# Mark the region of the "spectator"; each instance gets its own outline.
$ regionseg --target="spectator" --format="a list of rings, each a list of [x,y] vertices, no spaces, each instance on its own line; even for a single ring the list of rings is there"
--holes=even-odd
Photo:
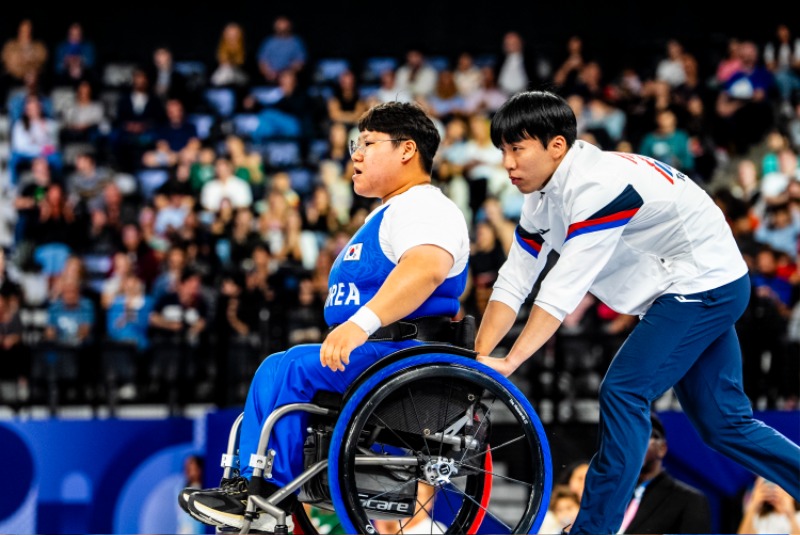
[[[43,112],[42,105],[37,96],[31,94],[26,98],[23,116],[12,124],[10,135],[10,154],[8,165],[10,182],[13,186],[17,184],[22,165],[29,165],[32,160],[38,157],[45,157],[54,173],[61,173],[63,166],[63,157],[61,151],[59,133],[59,125],[56,120],[46,116]]]
[[[434,159],[434,167],[437,184],[450,199],[454,201],[464,214],[468,221],[472,221],[472,214],[469,202],[469,186],[464,175],[464,167],[468,160],[466,151],[467,145],[468,124],[463,116],[455,116],[446,121],[444,128],[444,134],[438,151]]]
[[[781,487],[759,476],[755,480],[752,489],[746,496],[743,509],[744,514],[738,529],[737,534],[757,534],[800,533],[800,515],[796,501]]]
[[[773,302],[784,321],[788,319],[791,307],[794,303],[794,289],[787,277],[779,272],[781,252],[767,244],[762,244],[756,255],[754,268],[751,274],[752,285],[758,295]]]
[[[656,129],[646,134],[641,143],[639,149],[640,154],[660,161],[674,168],[683,170],[691,175],[694,168],[694,157],[690,150],[689,136],[685,130],[678,128],[676,114],[670,109],[658,110],[656,117]]]
[[[0,363],[0,381],[5,380],[13,382],[16,394],[14,402],[22,403],[22,392],[27,389],[27,384],[30,377],[30,357],[27,346],[22,342],[23,328],[16,300],[18,298],[5,288],[0,288]]]
[[[712,533],[710,505],[706,496],[699,490],[673,478],[663,467],[663,461],[668,449],[665,429],[658,416],[651,412],[650,418],[652,426],[651,435],[633,498],[628,507],[619,533],[652,533]]]
[[[437,75],[436,84],[434,89],[428,96],[421,96],[417,98],[418,102],[424,106],[432,117],[441,121],[445,121],[454,116],[459,115],[464,115],[464,109],[466,105],[465,99],[459,92],[454,79],[454,72],[450,69],[446,68],[439,71]]]
[[[751,294],[747,309],[736,325],[742,346],[742,374],[745,392],[754,407],[761,408],[772,408],[777,405],[779,393],[788,364],[786,360],[786,347],[784,343],[788,319],[791,315],[790,307],[791,285],[786,278],[778,276],[777,258],[773,250],[766,246],[755,244],[753,253],[748,253],[751,284]],[[770,355],[770,366],[765,369],[763,360],[765,354]]]
[[[171,244],[165,255],[163,268],[154,282],[150,292],[153,302],[157,301],[165,294],[176,291],[181,274],[188,264],[188,260],[186,247],[181,243],[177,241]]]
[[[130,258],[134,267],[134,271],[142,280],[145,284],[147,291],[149,292],[160,270],[160,259],[153,247],[144,240],[142,231],[138,223],[130,222],[122,226],[121,233],[122,251],[126,253]]]
[[[484,70],[476,65],[472,54],[467,51],[462,51],[458,56],[453,74],[454,82],[457,88],[458,92],[465,100],[468,99],[482,88],[484,84],[483,78],[485,74]]]
[[[197,347],[207,327],[210,316],[209,304],[201,291],[202,281],[199,272],[187,267],[182,272],[175,290],[162,295],[154,304],[149,318],[154,340],[162,341],[169,340],[188,345],[192,347]]]
[[[574,462],[563,472],[562,481],[570,490],[578,496],[579,500],[582,498],[585,482],[586,474],[589,467],[589,462],[585,460],[579,460]]]
[[[191,454],[185,458],[183,467],[185,479],[182,488],[194,488],[201,489],[204,482],[204,458],[196,454]],[[177,514],[177,529],[176,533],[184,535],[200,535],[206,532],[205,525],[186,514],[179,508]]]
[[[780,23],[776,26],[774,39],[764,44],[763,57],[766,68],[773,74],[782,100],[788,103],[794,92],[800,90],[800,37],[793,38],[791,31],[786,23]]]
[[[570,531],[569,527],[574,521],[579,509],[580,503],[580,497],[566,485],[555,485],[552,489],[548,509],[538,532],[540,534],[558,534]]]
[[[31,231],[39,214],[39,204],[45,196],[48,188],[53,182],[51,170],[46,158],[38,157],[31,162],[31,168],[29,172],[23,174],[14,203],[14,207],[17,213],[14,234],[14,242],[18,245],[31,238]]]
[[[760,196],[759,179],[759,172],[756,163],[751,159],[743,158],[736,164],[735,177],[733,183],[728,190],[737,198],[743,200],[750,208],[759,203]]]
[[[66,346],[75,347],[86,346],[91,340],[95,319],[95,313],[94,306],[90,299],[81,295],[81,288],[79,280],[72,278],[64,280],[60,290],[60,295],[48,305],[48,319],[44,334],[45,340],[53,341]]]
[[[258,68],[264,80],[269,84],[277,84],[280,73],[290,71],[297,75],[303,71],[308,58],[308,54],[304,40],[294,33],[292,20],[282,15],[275,18],[273,24],[273,33],[262,41],[257,52]]]
[[[510,185],[507,173],[502,165],[502,153],[493,145],[490,135],[490,122],[487,116],[479,115],[473,115],[468,118],[469,136],[465,148],[463,169],[470,186],[470,198],[469,203],[473,218],[477,217],[478,210],[488,195],[499,197],[499,193],[506,185]]]
[[[426,57],[421,48],[413,47],[406,52],[405,58],[405,62],[398,67],[395,71],[395,81],[397,89],[400,94],[407,94],[410,98],[415,99],[421,97],[426,97],[432,94],[436,86],[437,78],[437,72],[435,68],[426,61]]]
[[[112,255],[111,268],[101,287],[100,299],[102,309],[107,310],[118,296],[122,294],[124,279],[130,275],[136,275],[131,258],[124,252],[120,250],[116,252]]]
[[[54,57],[54,63],[55,85],[60,86],[74,87],[84,81],[94,82],[96,77],[95,69],[96,65],[96,48],[94,42],[86,39],[84,34],[83,25],[76,21],[69,24],[65,39],[56,45]]]
[[[38,99],[41,105],[42,113],[45,117],[52,119],[56,119],[55,109],[49,91],[43,86],[41,73],[30,71],[25,76],[22,82],[22,86],[18,88],[9,95],[6,105],[9,118],[12,124],[22,117],[25,112],[25,108],[28,97],[34,97]]]
[[[578,35],[573,35],[568,38],[566,45],[566,56],[562,61],[553,76],[553,83],[565,94],[571,93],[573,88],[577,82],[578,76],[586,61],[584,56],[583,43],[583,39]],[[515,92],[526,88],[523,87],[516,90]]]
[[[478,218],[483,218],[487,221],[494,227],[496,235],[502,246],[504,253],[508,255],[512,243],[515,239],[515,230],[516,226],[511,219],[506,216],[503,212],[501,202],[495,197],[489,196],[484,202],[479,209]]]
[[[225,137],[225,147],[234,167],[234,174],[247,182],[251,187],[253,199],[262,199],[266,185],[266,178],[264,166],[264,158],[261,153],[254,147],[247,144],[241,136],[231,134]]]
[[[336,216],[339,228],[346,226],[350,219],[350,211],[353,204],[353,193],[352,184],[348,178],[343,173],[343,168],[335,160],[323,160],[319,165],[319,182],[326,187],[330,197],[330,204]]]
[[[781,151],[789,147],[789,140],[779,128],[772,128],[766,135],[762,142],[764,154],[761,156],[760,169],[760,175],[766,175],[775,172],[780,171],[779,155]]]
[[[656,80],[665,82],[673,89],[685,83],[686,79],[686,73],[683,58],[685,52],[682,43],[676,39],[669,39],[666,44],[666,56],[659,60],[656,66],[655,77]]]
[[[322,247],[327,239],[341,228],[340,221],[334,208],[331,201],[331,195],[327,187],[323,184],[318,184],[313,189],[309,197],[300,204],[300,213],[302,220],[302,229],[304,233],[310,233],[314,236],[314,240],[318,249]]]
[[[715,81],[717,86],[723,86],[730,78],[734,74],[740,70],[742,66],[739,52],[740,40],[734,36],[727,39],[727,54],[723,59],[718,62],[715,74]]]
[[[103,208],[103,196],[105,187],[114,180],[110,170],[104,166],[98,166],[95,154],[89,150],[76,155],[74,163],[74,171],[68,175],[66,179],[67,189],[71,202],[75,205],[77,214],[87,214],[91,208]]]
[[[379,85],[376,91],[369,98],[369,105],[371,106],[380,103],[392,101],[410,102],[414,99],[411,93],[398,86],[396,71],[390,68],[382,71],[379,76]]]
[[[625,113],[607,98],[592,97],[586,102],[583,112],[583,118],[585,131],[594,134],[598,141],[602,140],[601,146],[613,149],[623,140],[627,119]]]
[[[231,160],[223,155],[216,159],[215,168],[215,177],[204,185],[200,193],[200,204],[203,209],[212,212],[217,212],[220,208],[221,203],[224,198],[228,198],[234,208],[243,207],[249,207],[252,203],[252,191],[248,183],[234,174],[234,169]]]
[[[96,206],[89,209],[87,216],[88,220],[86,232],[79,241],[77,250],[80,254],[87,255],[109,257],[120,247],[120,236],[116,229],[110,224],[105,210],[100,206]]]
[[[75,99],[63,111],[61,120],[60,139],[62,146],[66,146],[71,143],[88,143],[94,145],[101,154],[106,150],[105,144],[109,122],[103,103],[95,98],[94,87],[89,80],[81,80],[76,84]]]
[[[131,87],[123,93],[117,101],[115,113],[109,138],[111,152],[117,163],[116,167],[126,172],[133,172],[137,170],[143,153],[155,142],[155,128],[165,121],[165,114],[163,102],[153,93],[151,78],[145,68],[137,67],[133,71]]]
[[[183,101],[174,97],[166,98],[165,109],[166,121],[156,126],[153,133],[155,144],[154,148],[144,151],[142,158],[142,166],[150,168],[171,168],[177,164],[181,152],[185,150],[192,141],[199,141],[196,125],[188,120],[185,107]]]
[[[78,225],[72,205],[68,203],[62,186],[58,183],[52,183],[47,188],[45,194],[38,204],[38,216],[31,226],[30,236],[34,245],[41,245],[47,243],[63,243],[74,249],[79,240],[76,232]]]
[[[116,180],[107,183],[103,189],[101,199],[96,202],[106,213],[108,225],[113,228],[116,233],[120,233],[124,224],[137,221],[141,207],[137,204],[135,196],[131,195],[123,195],[121,187]]]
[[[763,218],[765,207],[774,204],[779,204],[790,200],[789,193],[793,183],[800,182],[800,160],[794,150],[788,147],[779,148],[776,155],[777,161],[777,170],[765,173],[761,177],[759,188],[762,202],[756,206],[759,217]]]
[[[358,118],[367,110],[367,101],[361,97],[357,80],[354,74],[351,70],[347,69],[340,74],[334,87],[331,96],[326,100],[328,119],[335,123],[341,123],[348,129],[352,129],[357,123]]]
[[[149,348],[148,330],[150,309],[152,305],[152,300],[145,293],[143,282],[133,273],[127,273],[122,279],[120,291],[111,302],[107,309],[107,331],[108,339],[117,342],[130,343],[135,345],[141,354]]]
[[[153,386],[156,390],[166,382],[172,389],[170,392],[171,402],[185,401],[191,390],[203,376],[198,370],[206,364],[208,337],[208,328],[211,317],[210,303],[202,293],[202,274],[195,269],[187,267],[182,272],[175,291],[164,294],[154,303],[149,316],[151,341],[158,356],[152,363],[150,374]],[[177,370],[180,370],[180,382]]]
[[[478,320],[482,317],[491,294],[493,285],[497,278],[498,272],[505,260],[506,256],[498,239],[494,227],[488,222],[483,220],[475,223],[475,240],[471,247],[470,260],[470,276],[468,290],[469,294],[467,298],[470,311]]]
[[[184,193],[179,188],[173,188],[166,192],[165,191],[166,203],[158,206],[153,225],[154,232],[159,239],[169,241],[175,238],[186,219],[193,206],[192,198]]]
[[[182,196],[188,205],[194,207],[195,203],[195,197],[193,188],[191,182],[191,174],[192,162],[185,158],[181,158],[175,166],[169,170],[169,174],[167,180],[155,190],[154,204],[158,206],[162,206],[168,202],[168,198],[174,193]]]
[[[233,269],[241,269],[245,260],[251,257],[255,245],[260,242],[260,236],[256,230],[254,214],[249,207],[241,207],[234,210],[234,215],[233,224],[229,233],[226,233],[225,238],[229,243],[230,252],[229,257],[229,262]]]
[[[211,146],[204,145],[200,149],[196,158],[190,165],[190,170],[189,181],[195,195],[199,197],[200,193],[205,184],[215,178],[215,166],[217,155],[216,150]]]
[[[327,161],[337,164],[343,172],[351,162],[349,150],[350,132],[348,128],[342,123],[331,123],[328,130],[325,150],[320,156],[320,169],[322,166],[322,161]]]
[[[149,67],[148,79],[152,82],[152,90],[154,95],[161,100],[163,107],[171,100],[176,100],[193,110],[194,104],[186,76],[176,69],[172,49],[163,45],[155,48],[152,55],[152,63]]]
[[[508,98],[508,94],[499,87],[494,69],[490,66],[484,66],[480,68],[481,74],[481,84],[476,91],[465,97],[464,112],[469,115],[476,114],[493,114]]]
[[[277,82],[281,95],[279,99],[274,103],[262,106],[251,96],[245,98],[243,105],[249,112],[258,114],[258,123],[251,135],[253,141],[258,143],[275,138],[295,138],[299,140],[307,140],[314,134],[313,110],[314,106],[307,92],[298,87],[297,74],[291,70],[285,70],[278,74]]]
[[[497,83],[499,88],[508,95],[527,89],[533,75],[528,65],[524,49],[524,42],[520,34],[515,31],[509,31],[504,34],[502,44],[503,58],[500,64],[497,77]]]
[[[609,90],[604,83],[602,67],[598,61],[586,61],[579,70],[572,86],[565,90],[567,93],[574,92],[582,95],[587,102],[597,99],[605,99]]]
[[[0,54],[4,69],[4,80],[2,96],[2,102],[6,100],[8,90],[21,84],[28,74],[33,73],[37,75],[42,75],[49,53],[46,43],[33,37],[33,23],[31,19],[25,18],[18,23],[16,36],[8,39],[4,44]]]
[[[686,104],[685,128],[689,137],[689,144],[691,153],[694,159],[695,176],[698,181],[706,185],[712,181],[720,163],[717,153],[718,149],[711,133],[711,127],[704,97],[697,95],[691,95]]]
[[[787,201],[767,205],[764,220],[755,231],[754,238],[760,243],[768,245],[777,252],[782,253],[791,258],[796,257],[798,250],[798,238],[800,238],[800,209]]]
[[[732,74],[719,92],[716,101],[716,111],[720,121],[717,131],[718,143],[727,148],[733,154],[742,155],[753,145],[760,141],[772,126],[774,121],[771,102],[771,98],[775,89],[774,75],[759,62],[758,46],[751,41],[742,41],[739,46],[739,53],[741,68]]]
[[[245,69],[246,51],[244,31],[241,25],[237,22],[229,22],[223,28],[217,45],[216,58],[217,64],[210,78],[211,86],[240,88],[248,84],[249,77]]]
[[[800,92],[796,92],[791,99],[791,103],[793,114],[787,122],[786,128],[791,145],[794,150],[800,152]]]

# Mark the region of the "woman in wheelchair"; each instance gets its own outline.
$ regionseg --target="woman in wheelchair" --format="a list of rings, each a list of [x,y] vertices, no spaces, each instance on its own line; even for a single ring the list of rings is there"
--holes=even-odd
[[[443,523],[463,532],[489,518],[512,531],[528,531],[539,519],[539,504],[548,502],[549,472],[540,468],[550,460],[539,422],[526,399],[503,377],[475,361],[473,352],[455,346],[455,342],[471,344],[475,332],[452,320],[459,310],[459,298],[465,288],[470,241],[465,217],[455,204],[429,182],[433,159],[440,137],[431,119],[415,104],[388,102],[369,109],[358,122],[359,138],[350,145],[357,194],[382,200],[335,260],[329,276],[329,292],[324,311],[330,330],[323,344],[303,344],[266,357],[252,379],[239,428],[231,431],[231,445],[238,435],[238,456],[233,445],[223,459],[226,474],[218,489],[183,489],[178,502],[192,516],[221,530],[291,532],[296,520],[305,534],[316,532],[299,501],[335,509],[346,532],[376,533],[377,529],[403,530],[403,523],[420,511],[431,517],[438,501],[444,503],[450,518]],[[524,491],[520,516],[509,521],[487,510],[493,459],[506,453],[516,458]],[[515,446],[491,451],[486,441],[494,414],[517,424],[517,431],[504,439]],[[320,402],[322,393],[339,395],[333,403]],[[237,474],[231,458],[243,460]],[[423,501],[425,484],[433,496]]]

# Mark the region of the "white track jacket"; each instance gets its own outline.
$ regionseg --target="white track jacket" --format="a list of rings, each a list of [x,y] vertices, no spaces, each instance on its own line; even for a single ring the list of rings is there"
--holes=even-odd
[[[534,302],[560,320],[575,309],[588,291],[618,313],[643,315],[656,298],[666,293],[689,294],[712,289],[734,281],[747,273],[747,267],[722,212],[707,193],[684,174],[657,160],[634,154],[603,151],[585,141],[576,141],[543,189],[526,195],[514,242],[493,289],[491,299],[500,301],[519,311],[545,265],[549,251],[554,250],[561,256],[541,283]]]

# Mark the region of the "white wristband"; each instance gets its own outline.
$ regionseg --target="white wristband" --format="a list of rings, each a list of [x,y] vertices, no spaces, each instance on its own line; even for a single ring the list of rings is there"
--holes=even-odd
[[[382,324],[380,318],[370,309],[365,304],[354,314],[347,320],[356,324],[369,335],[371,335],[379,329]]]

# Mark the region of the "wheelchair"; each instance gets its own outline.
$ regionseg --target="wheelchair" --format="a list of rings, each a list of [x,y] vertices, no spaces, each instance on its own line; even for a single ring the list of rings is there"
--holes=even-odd
[[[311,403],[294,403],[276,408],[263,424],[256,453],[251,456],[252,477],[269,477],[277,451],[266,448],[275,422],[287,412],[300,410],[310,413],[304,449],[304,472],[269,497],[249,496],[241,533],[247,533],[256,514],[263,511],[277,518],[275,533],[288,533],[286,513],[275,505],[294,492],[299,502],[292,513],[296,532],[319,533],[309,517],[310,506],[335,513],[345,533],[375,534],[380,533],[537,533],[548,507],[552,482],[551,456],[544,428],[529,401],[512,382],[476,360],[476,352],[446,343],[431,343],[396,351],[372,365],[342,394],[320,392]],[[238,440],[243,414],[231,426],[226,451],[222,456],[223,478],[230,478],[239,465]],[[424,531],[413,531],[411,526],[422,518],[427,522]]]

